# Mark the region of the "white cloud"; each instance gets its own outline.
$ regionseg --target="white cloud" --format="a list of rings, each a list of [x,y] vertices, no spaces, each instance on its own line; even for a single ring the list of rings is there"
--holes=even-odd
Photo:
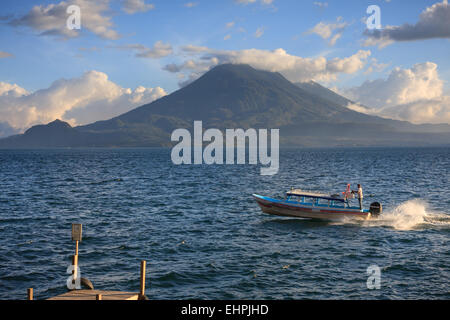
[[[259,38],[263,36],[265,29],[264,27],[261,27],[257,28],[257,29],[254,35],[257,38]]]
[[[443,91],[443,82],[439,77],[436,64],[429,62],[414,65],[411,69],[407,69],[395,68],[390,74],[387,79],[379,79],[365,82],[360,86],[347,90],[347,94],[349,94],[351,99],[362,103],[372,107],[383,107],[409,103],[415,101],[423,99],[427,100],[436,98],[441,96]]]
[[[231,28],[235,25],[235,21],[231,21],[231,22],[226,23],[226,28]]]
[[[446,123],[450,124],[450,96],[442,96],[437,98],[429,100],[420,100],[410,103],[393,107],[387,108],[382,113],[396,119],[407,120],[414,123],[432,123],[436,124],[441,123]]]
[[[189,72],[189,81],[194,80],[214,66],[225,63],[244,64],[249,64],[255,68],[275,72],[281,72],[289,81],[298,82],[313,80],[320,81],[328,81],[335,80],[339,74],[343,73],[348,74],[354,73],[362,69],[371,53],[370,51],[361,50],[351,56],[343,58],[336,58],[328,60],[324,57],[310,58],[305,58],[288,54],[284,49],[277,49],[272,51],[255,49],[249,49],[236,51],[218,50],[203,47],[187,46],[182,48],[183,53],[193,56],[181,64],[171,64],[165,66],[165,70],[175,73],[184,72]],[[189,83],[185,81],[181,84]]]
[[[258,2],[257,0],[236,0],[234,1],[238,4],[246,5],[251,4]],[[263,5],[272,5],[274,1],[275,0],[260,0],[260,3]]]
[[[363,68],[366,63],[366,59],[371,55],[370,51],[359,50],[356,54],[345,58],[334,58],[328,61],[326,68],[327,72],[333,74],[341,73],[352,74],[358,71]]]
[[[317,1],[313,2],[314,5],[319,7],[322,8],[326,8],[328,7],[328,3],[326,2],[320,2]]]
[[[128,14],[134,14],[140,12],[146,12],[150,10],[152,10],[156,7],[152,4],[148,4],[143,0],[123,0],[123,5],[122,9]]]
[[[228,35],[224,36],[224,39],[225,41],[231,39],[231,35],[230,34],[226,34]]]
[[[329,43],[331,46],[335,45],[336,41],[342,36],[344,29],[348,26],[347,22],[343,21],[342,17],[338,17],[335,23],[330,23],[320,22],[307,32],[308,35],[313,33],[318,35],[327,41],[329,38]]]
[[[374,72],[382,72],[385,68],[389,66],[389,64],[385,63],[379,63],[377,59],[376,58],[372,58],[369,66],[364,73],[365,75],[370,74]]]
[[[373,46],[377,45],[382,48],[397,41],[411,41],[438,38],[450,38],[450,7],[447,2],[447,0],[445,0],[427,8],[420,14],[418,23],[412,25],[407,23],[400,26],[386,26],[384,29],[371,31],[367,30],[363,33],[369,38],[363,44],[367,46]]]
[[[369,114],[375,115],[377,114],[376,110],[363,106],[357,103],[349,103],[346,107],[357,112]],[[333,90],[338,93],[340,92],[337,90]]]
[[[170,43],[164,43],[161,41],[157,41],[152,48],[145,47],[144,45],[138,44],[131,44],[120,46],[114,46],[114,48],[122,49],[127,50],[132,50],[136,51],[136,57],[148,58],[157,59],[173,54],[173,49]]]
[[[411,69],[405,69],[395,68],[390,74],[387,79],[379,79],[365,82],[360,86],[344,90],[341,93],[350,99],[366,106],[356,105],[348,106],[352,109],[361,112],[402,120],[406,120],[415,123],[450,123],[450,97],[443,94],[443,87],[444,83],[439,76],[436,63],[426,62],[414,65]]]
[[[4,58],[13,57],[13,54],[7,52],[1,51],[0,52],[0,58]]]
[[[73,125],[89,123],[94,121],[108,119],[128,111],[135,107],[148,103],[167,94],[161,87],[147,88],[140,86],[136,89],[124,88],[110,81],[105,73],[94,71],[88,71],[78,78],[68,79],[63,79],[56,81],[48,88],[31,93],[16,85],[0,82],[0,119],[14,128],[22,131],[35,124],[46,123],[59,119],[67,121]]]
[[[153,58],[159,58],[167,56],[173,53],[173,50],[171,44],[167,43],[163,43],[162,41],[158,41],[154,44],[153,48],[140,48],[138,49],[139,53],[137,55],[138,57]]]
[[[113,23],[111,18],[108,14],[110,11],[109,4],[109,0],[99,0],[95,1],[83,0],[70,0],[68,1],[62,1],[56,4],[50,4],[46,6],[42,5],[36,5],[25,15],[19,18],[11,20],[9,24],[13,26],[26,26],[38,31],[42,35],[52,35],[66,39],[71,38],[78,37],[81,31],[85,29],[103,38],[114,40],[120,37],[118,33],[113,29]],[[74,29],[70,30],[67,26],[66,22],[69,16],[66,11],[69,5],[76,5],[80,7],[81,13],[81,30]]]
[[[181,48],[181,49],[183,52],[190,53],[195,53],[208,52],[210,49],[208,47],[200,46],[190,45],[186,45]]]
[[[0,96],[18,97],[29,94],[29,92],[16,84],[11,84],[4,82],[0,82]]]
[[[241,4],[247,5],[248,4],[254,3],[258,0],[235,0],[236,3]]]

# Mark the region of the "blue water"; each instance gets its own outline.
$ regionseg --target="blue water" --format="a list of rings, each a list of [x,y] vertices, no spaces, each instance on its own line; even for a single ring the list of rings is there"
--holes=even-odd
[[[83,223],[83,233],[79,260],[82,276],[91,280],[97,289],[135,291],[139,290],[139,262],[147,259],[148,279],[146,295],[151,299],[404,299],[449,299],[450,170],[450,148],[406,149],[316,149],[304,150],[284,149],[280,150],[280,172],[273,176],[260,176],[258,166],[244,165],[198,165],[176,166],[171,163],[169,149],[127,149],[0,151],[0,299],[25,299],[27,288],[34,287],[35,299],[42,299],[66,292],[67,270],[75,245],[70,238],[71,223]],[[363,184],[366,206],[373,200],[380,200],[385,208],[381,220],[369,222],[317,222],[270,216],[262,213],[250,195],[254,193],[277,197],[292,187],[324,192],[343,192],[347,183]],[[377,264],[381,271],[381,289],[372,291],[367,288],[367,267]]]

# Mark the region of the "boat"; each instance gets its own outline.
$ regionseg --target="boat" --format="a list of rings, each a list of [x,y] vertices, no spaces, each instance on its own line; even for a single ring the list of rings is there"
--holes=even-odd
[[[327,220],[338,220],[344,218],[369,219],[378,217],[382,212],[382,205],[378,202],[371,203],[370,208],[360,210],[359,206],[357,207],[351,206],[349,199],[351,197],[347,192],[343,192],[343,197],[339,194],[328,195],[319,193],[305,191],[298,189],[292,189],[286,193],[285,199],[276,199],[269,197],[256,194],[252,195],[263,212],[273,215],[291,217]]]

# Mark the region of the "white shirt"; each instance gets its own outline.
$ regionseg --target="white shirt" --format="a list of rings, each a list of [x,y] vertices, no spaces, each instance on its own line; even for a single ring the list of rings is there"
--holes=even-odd
[[[359,198],[363,198],[363,194],[362,187],[359,187],[358,190],[358,196]]]

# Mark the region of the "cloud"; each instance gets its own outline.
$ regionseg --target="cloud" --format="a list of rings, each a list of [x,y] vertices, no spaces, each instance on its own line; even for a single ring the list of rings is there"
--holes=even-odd
[[[416,124],[425,123],[432,123],[437,124],[442,123],[446,123],[450,124],[450,96],[442,96],[437,98],[429,100],[420,100],[405,104],[386,108],[383,110],[382,114],[395,119],[406,120]]]
[[[346,91],[350,96],[351,100],[361,102],[369,106],[381,108],[382,107],[410,103],[414,101],[425,99],[426,100],[433,99],[441,96],[443,91],[443,82],[439,77],[436,64],[431,62],[427,62],[414,65],[411,69],[394,68],[387,79],[381,79],[366,81],[360,86]]]
[[[95,46],[91,46],[93,47],[81,47],[80,46],[79,51],[86,52],[96,52],[101,51],[101,49]]]
[[[186,53],[195,53],[208,52],[210,49],[208,47],[200,46],[190,45],[186,45],[182,47],[181,50]]]
[[[252,4],[258,2],[258,0],[235,0],[235,3],[239,4],[244,5]],[[274,1],[275,0],[260,0],[260,3],[263,5],[272,5]]]
[[[407,23],[400,26],[386,26],[384,29],[371,31],[367,29],[364,33],[367,38],[364,43],[365,46],[373,46],[377,45],[381,48],[398,41],[412,41],[439,38],[450,38],[450,7],[447,2],[447,0],[445,0],[427,8],[420,14],[418,23],[412,25]]]
[[[288,54],[284,49],[277,49],[272,51],[255,49],[250,49],[234,51],[209,49],[205,47],[187,46],[180,48],[185,55],[190,55],[191,58],[180,64],[170,64],[165,66],[164,69],[170,72],[176,73],[183,72],[189,73],[189,79],[179,84],[183,85],[194,80],[214,66],[225,63],[244,64],[249,64],[255,68],[275,72],[279,72],[292,82],[300,82],[313,80],[320,81],[328,81],[335,80],[339,74],[351,74],[360,70],[365,66],[367,58],[371,55],[370,51],[361,50],[351,56],[343,58],[336,58],[328,60],[324,57],[310,58],[305,58]]]
[[[190,83],[195,80],[210,69],[211,67],[219,64],[219,59],[215,57],[206,57],[196,61],[192,59],[186,61],[181,64],[176,64],[174,63],[166,65],[163,69],[169,72],[174,73],[178,73],[179,79],[182,79],[178,84],[182,87]],[[186,75],[180,72],[189,73],[189,76],[186,80]]]
[[[99,0],[95,1],[83,0],[70,0],[60,2],[56,4],[50,4],[46,6],[42,5],[36,5],[24,16],[9,21],[9,24],[16,27],[25,26],[37,31],[42,35],[49,35],[59,37],[65,39],[74,38],[79,36],[81,31],[85,29],[90,31],[100,37],[106,39],[114,40],[120,37],[118,33],[113,28],[113,23],[110,15],[109,0]],[[74,29],[70,30],[67,26],[67,20],[70,16],[66,11],[69,5],[76,5],[80,7],[81,15],[81,30]]]
[[[226,28],[231,28],[235,25],[235,21],[231,21],[231,22],[226,23]]]
[[[326,67],[326,72],[333,75],[340,73],[352,74],[360,70],[365,66],[367,58],[371,55],[370,51],[359,50],[356,54],[345,58],[334,58],[328,61]],[[336,79],[333,76],[332,79]]]
[[[226,34],[228,35],[224,36],[224,39],[225,41],[231,39],[231,35],[230,34]]]
[[[235,0],[236,3],[246,5],[253,3],[254,3],[258,0]]]
[[[4,58],[13,57],[14,55],[10,53],[2,51],[0,51],[0,58]]]
[[[366,75],[370,74],[374,72],[382,72],[385,68],[389,66],[389,64],[385,63],[379,63],[377,59],[376,58],[372,58],[369,66],[364,73]]]
[[[0,122],[0,138],[9,136],[20,133],[20,130],[15,129],[12,127],[6,122]]]
[[[375,109],[372,109],[364,106],[357,103],[349,103],[346,107],[357,112],[369,114],[373,115],[377,115],[377,113]],[[338,93],[340,92],[338,90],[333,90]]]
[[[16,84],[11,84],[4,82],[0,82],[0,96],[18,97],[29,94],[29,92]]]
[[[263,36],[265,29],[264,27],[259,27],[256,31],[254,35],[257,38],[259,38]]]
[[[200,3],[196,2],[189,2],[184,5],[184,6],[188,8],[192,8],[198,5]]]
[[[127,50],[133,50],[137,52],[135,57],[149,58],[154,59],[158,59],[173,54],[173,49],[170,43],[164,43],[161,41],[157,41],[152,48],[145,47],[144,45],[138,44],[131,44],[120,46],[114,46],[114,48],[122,49]]]
[[[450,123],[450,97],[443,94],[443,89],[444,83],[439,76],[436,64],[431,62],[415,64],[412,68],[408,69],[394,68],[386,79],[379,79],[364,82],[361,86],[354,87],[349,89],[342,90],[341,93],[350,99],[359,103],[359,105],[351,105],[350,108],[357,111],[402,120],[406,120],[415,123]],[[360,106],[362,104],[369,107]]]
[[[67,121],[73,125],[84,124],[113,117],[128,111],[135,107],[146,104],[167,94],[161,87],[147,88],[140,86],[133,90],[129,88],[124,88],[110,81],[105,73],[97,71],[90,71],[77,78],[57,80],[48,88],[31,93],[16,85],[0,82],[0,118],[3,122],[7,122],[14,129],[22,131],[35,124],[46,123],[59,119]]]
[[[326,2],[320,2],[317,1],[313,2],[314,5],[319,7],[322,8],[326,8],[328,7],[328,3]]]
[[[310,34],[314,33],[326,40],[330,39],[328,43],[332,46],[335,45],[336,41],[342,36],[343,32],[348,25],[348,23],[344,21],[342,17],[338,17],[336,20],[336,23],[329,23],[321,22],[316,25],[311,29],[306,32],[306,34]]]
[[[134,14],[140,12],[146,12],[150,10],[152,10],[156,7],[152,4],[146,4],[144,0],[123,0],[123,5],[122,9],[128,14]]]
[[[13,14],[9,14],[5,15],[1,15],[0,17],[0,21],[7,21],[11,20],[14,16]]]

